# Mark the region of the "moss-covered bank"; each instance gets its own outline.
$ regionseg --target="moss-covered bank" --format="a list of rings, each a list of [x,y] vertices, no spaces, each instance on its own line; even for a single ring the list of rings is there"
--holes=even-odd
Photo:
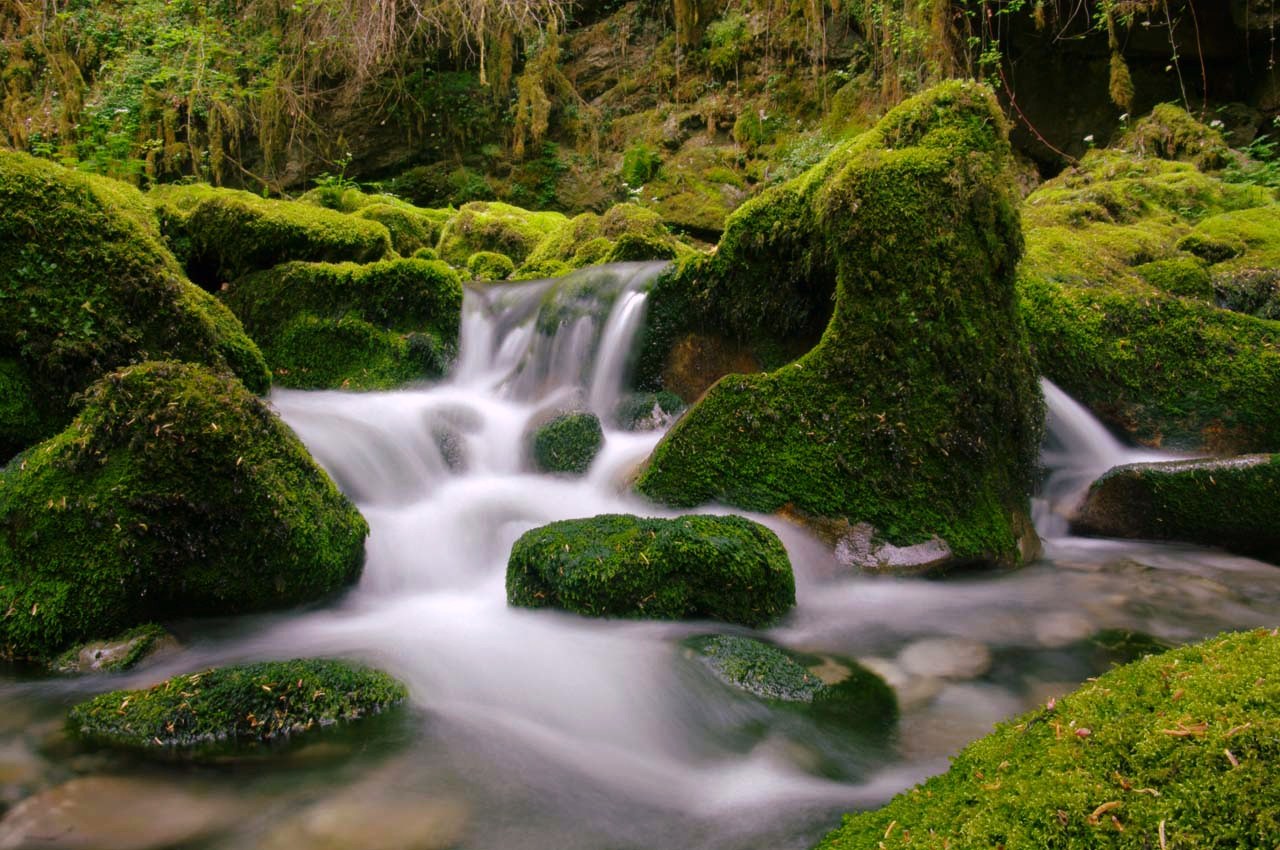
[[[877,811],[850,816],[818,846],[822,850],[921,848],[961,850],[1068,848],[1153,850],[1157,848],[1274,847],[1280,840],[1280,785],[1275,782],[1275,765],[1280,755],[1280,638],[1274,630],[1226,635],[1118,668],[1047,707],[999,725],[993,733],[966,748],[953,762],[950,771],[902,794]]]
[[[363,265],[292,262],[242,277],[224,291],[222,297],[261,348],[280,385],[300,388],[345,387],[356,389],[388,388],[414,380],[441,376],[457,349],[463,290],[456,273],[440,260],[394,259]]]
[[[369,262],[381,259],[393,250],[388,229],[378,222],[308,203],[265,199],[247,192],[194,184],[155,187],[148,195],[158,215],[163,235],[193,280],[212,292],[250,272],[265,269],[287,261],[342,262]]]
[[[73,416],[72,397],[109,370],[147,359],[164,358],[189,361],[235,372],[254,392],[265,392],[270,380],[260,353],[225,307],[187,280],[160,239],[154,218],[142,195],[125,184],[72,171],[23,154],[0,151],[0,460],[62,429]]]
[[[1229,453],[1272,449],[1280,443],[1280,409],[1273,401],[1280,393],[1280,323],[1245,314],[1267,303],[1271,270],[1280,258],[1280,209],[1271,190],[1227,183],[1188,164],[1118,151],[1098,151],[1027,197],[1023,210],[1028,252],[1019,272],[1020,305],[1042,372],[1119,431],[1147,444]],[[1182,148],[1149,147],[1149,152],[1177,155]]]
[[[9,614],[0,619],[0,655],[47,658],[71,644],[119,633],[138,624],[188,616],[221,615],[285,607],[321,597],[355,580],[362,565],[366,523],[283,423],[237,381],[185,363],[148,363],[111,373],[89,389],[82,412],[65,431],[14,459],[0,474],[0,606]]]
[[[1280,564],[1280,455],[1255,455],[1224,459],[1125,465],[1111,470],[1093,484],[1072,526],[1078,532],[1114,537],[1179,540],[1217,546]]]
[[[196,751],[211,744],[268,742],[378,713],[407,699],[407,688],[386,673],[343,662],[327,660],[292,660],[213,669],[177,676],[145,690],[109,692],[74,706],[68,716],[68,727],[75,736],[94,743],[145,751]]]
[[[716,619],[754,627],[768,625],[795,604],[794,579],[785,549],[771,530],[744,518],[733,516],[688,516],[669,520],[620,515],[603,515],[591,518],[556,522],[528,531],[514,544],[507,568],[507,597],[510,604],[523,607],[554,607],[585,615],[656,619]]]
[[[639,491],[667,504],[689,506],[713,500],[764,512],[788,508],[804,515],[871,523],[888,542],[905,545],[941,536],[957,560],[1017,561],[1042,422],[1042,405],[1015,297],[1012,277],[1022,246],[1003,118],[989,90],[971,83],[952,83],[937,87],[894,110],[871,131],[842,146],[812,170],[748,203],[733,215],[716,254],[684,263],[655,289],[653,307],[659,325],[679,313],[714,315],[743,339],[766,327],[803,336],[835,286],[835,312],[817,347],[793,363],[768,374],[726,376],[663,438],[638,482]]]

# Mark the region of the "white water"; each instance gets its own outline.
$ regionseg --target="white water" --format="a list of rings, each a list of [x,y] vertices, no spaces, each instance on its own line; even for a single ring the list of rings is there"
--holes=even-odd
[[[287,812],[341,798],[349,784],[378,785],[387,799],[460,800],[470,809],[464,850],[648,850],[661,846],[722,850],[804,850],[849,810],[876,805],[923,776],[946,769],[946,757],[1005,718],[1106,669],[1079,642],[1099,628],[1137,629],[1172,641],[1189,641],[1225,628],[1272,624],[1280,601],[1280,569],[1196,547],[1070,538],[1062,519],[1091,479],[1113,465],[1153,457],[1122,446],[1080,407],[1046,382],[1050,432],[1042,459],[1050,471],[1037,516],[1049,559],[1013,573],[962,575],[931,581],[848,575],[819,541],[777,519],[758,517],[781,534],[797,573],[798,607],[765,637],[798,649],[893,664],[901,649],[920,638],[959,637],[984,643],[997,660],[991,672],[966,682],[908,680],[898,688],[904,709],[897,741],[875,752],[850,746],[800,719],[728,693],[680,655],[680,638],[724,626],[589,620],[555,612],[511,609],[505,603],[504,568],[512,542],[525,530],[553,520],[608,512],[665,513],[631,495],[625,482],[661,433],[625,433],[608,426],[625,377],[631,339],[643,319],[645,285],[661,266],[631,264],[584,272],[566,281],[507,284],[465,294],[461,353],[452,378],[438,385],[390,393],[274,392],[273,403],[371,523],[365,571],[357,587],[326,608],[239,620],[227,629],[189,632],[183,653],[119,680],[0,681],[0,800],[7,753],[45,750],[33,713],[56,731],[66,704],[107,687],[144,686],[172,674],[235,661],[302,656],[348,656],[383,667],[410,684],[410,732],[392,756],[370,767],[355,757],[283,779],[245,771],[207,778],[240,801],[240,818],[213,847],[259,846]],[[522,450],[527,425],[550,409],[577,405],[595,410],[606,423],[606,445],[585,477],[568,479],[530,473]],[[538,322],[559,308],[556,333],[539,332]],[[195,779],[173,772],[165,780],[185,788]],[[66,768],[54,763],[48,783],[66,779]]]

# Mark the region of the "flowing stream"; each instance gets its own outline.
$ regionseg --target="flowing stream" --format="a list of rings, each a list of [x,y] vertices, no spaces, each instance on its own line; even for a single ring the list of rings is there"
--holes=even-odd
[[[614,512],[667,515],[629,492],[626,481],[660,438],[663,426],[631,433],[613,427],[633,338],[643,319],[645,288],[661,265],[619,263],[562,279],[467,290],[461,348],[453,377],[437,385],[386,393],[274,391],[271,402],[369,520],[365,574],[349,594],[309,610],[226,622],[178,624],[184,648],[133,673],[107,679],[0,678],[0,808],[73,776],[117,775],[134,782],[138,820],[106,819],[99,847],[169,846],[143,842],[141,821],[162,823],[186,806],[214,811],[198,847],[522,848],[529,850],[624,850],[661,847],[778,850],[809,847],[848,810],[878,805],[913,782],[945,769],[947,757],[999,721],[1058,695],[1114,664],[1116,653],[1090,639],[1107,630],[1133,630],[1175,644],[1227,629],[1272,624],[1280,597],[1280,568],[1198,547],[1070,537],[1064,518],[1092,478],[1114,464],[1154,456],[1125,448],[1056,387],[1046,384],[1051,430],[1043,455],[1048,474],[1035,512],[1046,546],[1045,558],[1019,571],[970,572],[935,581],[849,575],[809,534],[776,518],[755,516],[782,536],[796,569],[798,606],[764,638],[818,655],[862,659],[884,674],[899,693],[903,717],[888,745],[855,745],[789,712],[776,710],[723,688],[680,648],[683,637],[731,629],[717,624],[595,621],[555,612],[511,609],[505,604],[505,563],[512,543],[523,531],[553,520]],[[236,661],[318,655],[349,657],[385,668],[410,685],[410,708],[259,761],[154,768],[111,754],[79,752],[59,731],[65,707],[107,687],[141,686],[175,673]],[[606,423],[606,445],[586,476],[574,479],[532,473],[523,449],[530,424],[569,406],[592,409]],[[342,844],[324,818],[335,812],[361,826],[361,837]],[[158,781],[181,801],[150,807],[147,797]]]

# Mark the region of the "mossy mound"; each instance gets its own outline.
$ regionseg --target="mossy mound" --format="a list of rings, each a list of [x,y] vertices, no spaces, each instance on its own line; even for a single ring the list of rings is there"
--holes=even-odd
[[[656,448],[637,485],[641,492],[666,504],[687,506],[716,501],[760,511],[790,510],[803,516],[871,523],[888,543],[907,545],[941,536],[957,561],[1017,562],[1042,425],[1042,402],[1016,303],[1013,276],[1021,245],[1005,124],[988,88],[953,82],[935,88],[895,109],[871,131],[839,147],[815,168],[747,203],[732,216],[716,254],[684,263],[656,286],[652,301],[659,322],[680,323],[679,313],[708,317],[746,338],[765,326],[804,334],[836,285],[835,312],[818,345],[800,359],[769,374],[725,376],[689,410]]]
[[[440,260],[394,259],[365,265],[292,262],[239,279],[222,296],[263,351],[280,385],[301,388],[347,387],[354,389],[390,388],[417,379],[440,377],[451,361],[458,342],[462,291],[457,274]]]
[[[676,519],[654,519],[623,515],[603,515],[591,518],[556,522],[531,530],[516,541],[507,566],[507,596],[509,604],[529,608],[553,607],[585,615],[671,620],[697,618],[715,619],[755,627],[767,625],[783,615],[795,602],[794,580],[787,554],[777,536],[763,526],[738,516],[687,516]]]
[[[265,199],[244,191],[216,188],[206,185],[174,185],[154,187],[149,195],[156,209],[165,238],[193,280],[212,292],[252,271],[263,270],[287,261],[340,262],[373,262],[392,252],[391,237],[383,224],[308,203]]]
[[[599,420],[594,414],[583,411],[560,414],[534,430],[529,441],[530,454],[536,468],[542,472],[581,475],[586,472],[603,444],[603,431]]]
[[[1221,132],[1198,121],[1184,109],[1174,104],[1158,104],[1150,114],[1137,121],[1120,141],[1120,147],[1136,154],[1192,163],[1201,170],[1214,170],[1224,167],[1232,153]]]
[[[802,707],[820,718],[835,720],[864,730],[882,732],[893,727],[899,717],[895,694],[881,677],[852,661],[845,661],[840,665],[849,673],[838,681],[828,683],[808,668],[820,665],[821,659],[788,650],[743,636],[715,635],[690,639],[684,643],[696,653],[715,677],[728,686],[766,701]]]
[[[467,259],[466,268],[472,280],[489,281],[501,281],[510,278],[515,271],[515,265],[511,259],[504,254],[488,251],[482,251],[472,255]]]
[[[1280,642],[1276,632],[1258,631],[1223,636],[1117,668],[1056,702],[1055,708],[1037,710],[998,726],[993,733],[966,748],[952,763],[950,771],[904,793],[877,811],[847,816],[843,825],[818,845],[819,850],[919,848],[967,850],[982,848],[1147,848],[1272,847],[1280,835],[1280,786],[1274,780],[1274,766],[1280,755]]]
[[[67,726],[75,737],[98,744],[154,752],[193,751],[222,743],[265,743],[376,714],[406,700],[408,693],[404,685],[385,673],[343,662],[328,660],[296,660],[220,668],[177,676],[145,690],[109,692],[77,705],[69,711]]]
[[[436,247],[441,258],[458,267],[463,267],[470,256],[481,251],[490,251],[506,255],[517,265],[521,264],[541,241],[567,220],[564,215],[554,212],[531,212],[508,204],[481,201],[464,204],[457,213],[444,227]]]
[[[271,382],[260,353],[225,307],[187,280],[161,241],[154,218],[141,193],[122,183],[75,172],[23,154],[0,151],[0,434],[0,460],[62,429],[73,416],[72,397],[110,369],[157,357],[195,362],[235,372],[254,392],[265,392]]]
[[[286,607],[321,597],[353,581],[361,570],[366,523],[285,425],[237,381],[188,364],[145,363],[107,375],[88,390],[82,412],[65,431],[14,459],[0,474],[0,603],[11,614],[0,620],[0,655],[47,659],[71,644],[118,633],[139,624],[189,616],[230,614]]]
[[[1027,197],[1023,210],[1028,252],[1018,273],[1022,312],[1043,373],[1114,427],[1144,443],[1223,452],[1252,451],[1280,445],[1280,409],[1272,402],[1280,392],[1280,324],[1217,308],[1235,274],[1242,280],[1280,260],[1280,210],[1268,190],[1225,183],[1185,163],[1140,158],[1119,151],[1099,151]],[[1213,291],[1204,291],[1207,274]]]
[[[559,276],[577,268],[614,262],[668,260],[692,254],[692,250],[669,231],[657,213],[634,204],[619,204],[610,208],[603,216],[592,213],[584,213],[564,222],[537,245],[517,272],[517,277],[524,279]]]
[[[394,204],[382,202],[366,206],[354,213],[355,217],[379,223],[387,229],[393,249],[402,256],[411,256],[417,249],[434,247],[445,224],[453,215],[447,211],[423,210],[402,203]]]
[[[1280,564],[1280,455],[1251,455],[1237,458],[1126,465],[1113,469],[1094,482],[1072,526],[1078,532],[1113,537],[1178,540],[1217,546]]]

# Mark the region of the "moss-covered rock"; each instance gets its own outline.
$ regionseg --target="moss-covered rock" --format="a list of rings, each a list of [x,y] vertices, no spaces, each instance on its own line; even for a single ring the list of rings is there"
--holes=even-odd
[[[823,660],[741,636],[716,635],[696,637],[685,642],[698,656],[715,677],[728,686],[766,701],[802,707],[821,719],[829,719],[868,731],[883,732],[893,727],[899,717],[895,694],[881,677],[853,661],[844,661],[840,666],[848,673],[837,681],[827,682],[809,668],[820,665]]]
[[[489,251],[504,254],[518,265],[523,263],[533,249],[554,230],[566,221],[565,216],[555,212],[532,212],[503,203],[478,201],[463,205],[455,216],[444,227],[436,247],[441,258],[458,267],[462,267],[471,255],[481,251]]]
[[[145,658],[166,646],[176,646],[176,640],[165,630],[152,622],[135,628],[109,639],[92,641],[69,649],[52,662],[50,668],[61,673],[119,672],[131,669]]]
[[[514,545],[507,568],[507,599],[511,605],[534,608],[553,607],[585,615],[656,619],[708,618],[757,627],[773,622],[795,604],[794,579],[785,549],[772,531],[743,517],[690,515],[676,519],[653,519],[624,515],[603,515],[591,518],[556,522],[526,532]]]
[[[157,186],[148,194],[158,214],[164,236],[193,280],[213,292],[225,284],[253,271],[267,269],[286,261],[344,262],[371,262],[382,258],[392,251],[391,237],[383,224],[309,203],[265,199],[251,193],[202,185]]]
[[[1273,778],[1280,747],[1280,636],[1269,630],[1223,636],[1117,668],[1047,707],[999,725],[993,733],[969,746],[953,761],[950,771],[904,793],[879,810],[846,817],[844,824],[818,845],[821,850],[921,848],[964,850],[1002,846],[1010,848],[1080,848],[1271,847],[1280,835],[1280,787]]]
[[[1224,459],[1200,460],[1128,465],[1114,468],[1094,483],[1071,527],[1078,532],[1113,537],[1179,540],[1218,546],[1280,564],[1280,455],[1255,455]]]
[[[365,265],[292,262],[246,276],[225,289],[222,297],[263,351],[280,385],[302,388],[345,387],[355,389],[389,388],[417,379],[440,377],[451,361],[458,342],[462,291],[457,274],[440,260],[394,259]]]
[[[815,168],[745,204],[732,216],[716,254],[686,262],[659,283],[651,298],[660,322],[678,323],[677,314],[694,315],[747,339],[769,326],[802,337],[819,316],[835,285],[835,312],[818,345],[798,360],[769,374],[725,377],[686,413],[655,450],[637,484],[642,494],[681,507],[716,501],[760,511],[791,510],[803,516],[871,523],[885,541],[904,546],[940,536],[958,561],[1017,562],[1042,423],[1042,405],[1012,282],[1021,243],[1003,119],[989,89],[951,82],[895,108],[875,129],[839,147]]]
[[[1020,305],[1043,373],[1113,426],[1144,443],[1225,452],[1257,450],[1280,445],[1280,411],[1272,401],[1280,391],[1280,324],[1217,308],[1233,271],[1264,268],[1280,259],[1280,212],[1269,190],[1227,184],[1184,163],[1142,158],[1116,151],[1099,151],[1027,197],[1023,212],[1028,251],[1019,272]],[[1204,274],[1209,276],[1214,292],[1204,292]]]
[[[445,224],[453,215],[447,211],[423,210],[404,204],[376,203],[362,208],[353,215],[358,218],[376,222],[383,225],[389,233],[393,249],[402,256],[410,256],[420,248],[434,247]]]
[[[191,365],[167,362],[137,365],[108,375],[88,390],[82,412],[65,431],[16,458],[0,474],[0,605],[10,614],[0,620],[0,655],[47,659],[71,644],[118,633],[139,624],[197,615],[223,615],[285,607],[319,598],[355,580],[362,565],[366,523],[284,424],[236,380]]]
[[[1158,104],[1150,114],[1137,121],[1120,141],[1120,148],[1142,155],[1191,163],[1201,170],[1211,170],[1223,168],[1232,154],[1222,132],[1198,121],[1184,109],[1172,103]]]
[[[174,677],[145,690],[109,692],[74,706],[68,714],[68,728],[75,737],[98,744],[150,752],[197,752],[214,744],[265,743],[376,714],[404,701],[409,696],[404,685],[385,673],[340,661],[324,660],[291,660],[212,669]]]
[[[187,280],[159,237],[155,220],[141,193],[122,183],[77,172],[22,154],[0,150],[0,460],[60,430],[73,417],[72,397],[110,369],[151,358],[185,360],[235,372],[254,392],[265,392],[271,382],[260,353],[225,307]]]
[[[584,213],[564,222],[535,247],[516,274],[523,279],[558,276],[573,269],[613,262],[668,260],[693,254],[693,250],[670,232],[656,212],[630,203],[614,205],[603,215]]]
[[[471,278],[475,280],[488,281],[500,281],[508,279],[515,271],[515,263],[506,255],[490,251],[482,251],[472,255],[467,259],[466,268]]]
[[[603,444],[603,432],[599,418],[590,412],[577,411],[560,414],[533,430],[529,440],[530,455],[536,468],[543,472],[581,475],[585,473]]]

